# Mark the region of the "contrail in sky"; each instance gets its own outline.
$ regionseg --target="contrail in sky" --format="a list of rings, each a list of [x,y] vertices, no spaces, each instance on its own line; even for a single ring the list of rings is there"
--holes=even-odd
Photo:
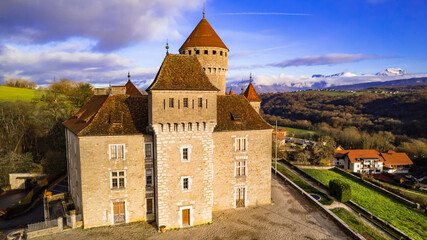
[[[313,14],[299,13],[262,13],[252,12],[249,12],[245,13],[219,13],[215,15],[280,15],[297,16],[310,16]]]

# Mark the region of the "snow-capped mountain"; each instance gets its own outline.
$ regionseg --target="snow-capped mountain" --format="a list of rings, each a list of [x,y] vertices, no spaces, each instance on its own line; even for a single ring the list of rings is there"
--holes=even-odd
[[[357,76],[356,74],[348,72],[340,72],[342,73],[338,73],[330,75],[325,75],[327,76],[319,74],[312,75],[312,78],[323,78],[340,77],[350,77]]]
[[[388,68],[383,71],[376,73],[377,76],[399,76],[407,74],[405,70],[400,68]]]

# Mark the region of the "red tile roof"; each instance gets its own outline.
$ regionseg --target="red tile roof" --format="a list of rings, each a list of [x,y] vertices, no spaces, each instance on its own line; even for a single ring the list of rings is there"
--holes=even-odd
[[[267,123],[253,108],[245,97],[241,95],[225,95],[217,97],[217,125],[214,132],[227,131],[256,130],[267,129],[272,129],[272,126]]]
[[[347,155],[351,162],[357,162],[357,159],[365,159],[363,158],[378,159],[381,163],[383,160],[378,151],[374,150],[361,150],[357,149],[355,150],[336,150],[334,156],[337,158],[341,158]]]
[[[262,101],[258,95],[253,85],[250,83],[244,93],[244,96],[249,100],[247,101],[254,102],[260,102]]]
[[[228,49],[226,46],[205,18],[202,18],[201,20],[187,39],[184,43],[179,50],[180,51],[184,48],[188,48],[188,47],[192,48],[201,46],[202,47],[218,47]]]
[[[126,89],[126,94],[132,96],[141,96],[143,95],[135,86],[129,79],[128,81],[125,85]]]
[[[405,154],[407,153],[398,153],[391,150],[390,150],[386,153],[381,153],[381,155],[384,159],[384,164],[387,165],[412,165],[413,163],[410,158]]]
[[[228,95],[234,95],[234,93],[232,89],[231,87]]]
[[[156,90],[187,90],[210,91],[219,91],[211,82],[203,70],[197,58],[198,57],[179,54],[167,54],[153,82],[147,89],[147,91]]]

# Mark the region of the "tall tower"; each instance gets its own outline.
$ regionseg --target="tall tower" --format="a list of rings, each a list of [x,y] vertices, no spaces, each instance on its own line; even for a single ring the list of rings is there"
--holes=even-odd
[[[198,59],[210,81],[215,87],[219,89],[218,95],[225,95],[225,91],[226,85],[225,81],[228,70],[228,54],[229,50],[205,18],[205,14],[203,11],[203,17],[196,27],[178,51],[181,54],[197,56]]]

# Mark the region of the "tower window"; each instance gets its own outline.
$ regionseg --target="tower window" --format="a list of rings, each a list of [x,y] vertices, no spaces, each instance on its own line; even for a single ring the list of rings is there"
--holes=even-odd
[[[176,131],[177,133],[178,129],[178,123],[174,123],[174,131]]]
[[[227,52],[225,52],[225,57],[227,57]]]
[[[208,99],[206,99],[206,108],[208,108]]]
[[[195,106],[194,100],[193,98],[192,103],[192,107],[194,110],[194,104]]]
[[[204,54],[207,55],[208,55],[208,50],[204,50]]]
[[[192,125],[192,124],[190,121],[188,124],[188,131],[192,131],[193,130]]]
[[[216,55],[217,51],[215,50],[213,50],[212,53],[214,55]]]
[[[188,50],[188,54],[191,55],[192,53],[192,51],[190,50]]]
[[[188,98],[184,98],[183,101],[183,106],[184,108],[188,108]]]
[[[201,105],[203,105],[203,101],[202,98],[199,98],[198,101],[198,107],[200,108],[204,107]]]
[[[223,56],[223,52],[221,50],[220,52],[220,56]]]
[[[174,108],[174,98],[169,98],[169,106],[170,108]]]
[[[196,50],[196,55],[199,55],[200,54],[200,50]]]

